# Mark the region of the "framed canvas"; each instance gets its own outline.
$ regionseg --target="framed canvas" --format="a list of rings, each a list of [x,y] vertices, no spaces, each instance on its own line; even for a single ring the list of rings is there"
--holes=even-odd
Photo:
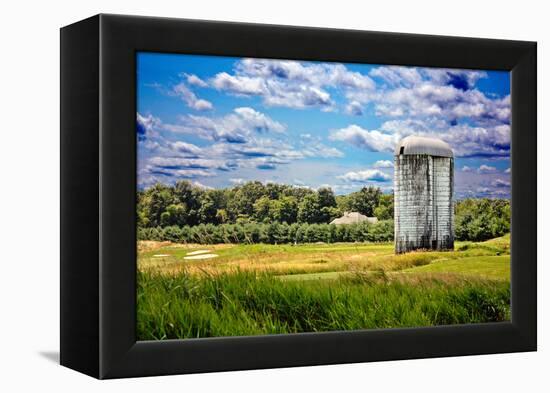
[[[61,28],[61,364],[99,379],[110,378],[530,351],[536,348],[536,42],[512,41],[110,15],[99,15]]]

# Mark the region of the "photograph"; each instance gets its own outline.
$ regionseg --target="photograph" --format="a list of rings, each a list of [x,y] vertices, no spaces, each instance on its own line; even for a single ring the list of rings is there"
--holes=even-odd
[[[396,65],[234,57],[137,51],[136,55],[136,135],[137,151],[136,218],[137,222],[136,331],[138,341],[402,328],[511,321],[510,254],[511,200],[511,80],[509,71],[458,69]]]
[[[155,392],[246,393],[393,391],[411,393],[550,392],[550,321],[546,237],[550,235],[550,153],[550,135],[542,124],[550,125],[550,80],[541,64],[550,64],[550,27],[543,2],[462,1],[445,8],[440,1],[332,2],[281,0],[266,2],[204,0],[192,2],[113,0],[43,2],[26,0],[4,3],[1,101],[4,105],[0,160],[2,170],[3,310],[0,392],[38,392],[50,387],[61,393]]]

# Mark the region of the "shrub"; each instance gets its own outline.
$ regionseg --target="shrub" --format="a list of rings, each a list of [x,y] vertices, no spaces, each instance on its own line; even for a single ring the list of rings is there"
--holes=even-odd
[[[510,220],[511,216],[510,203],[508,200],[500,199],[484,199],[467,199],[457,202],[455,209],[455,238],[459,240],[482,241],[502,236],[510,231]]]
[[[341,242],[385,242],[393,240],[393,220],[386,220],[375,224],[363,223],[344,225],[320,224],[291,224],[275,222],[267,223],[223,224],[218,225],[210,224],[201,224],[194,226],[173,226],[138,229],[138,240],[145,240],[168,241],[182,243],[215,244],[220,243],[245,244],[264,243],[271,244],[294,243],[307,243],[324,242],[328,243]]]

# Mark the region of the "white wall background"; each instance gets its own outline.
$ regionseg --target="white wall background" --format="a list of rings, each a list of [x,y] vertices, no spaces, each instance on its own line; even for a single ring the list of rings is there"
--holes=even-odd
[[[57,365],[59,314],[58,298],[59,272],[59,27],[101,12],[372,30],[527,40],[538,40],[539,146],[550,147],[550,131],[543,129],[550,111],[542,96],[549,88],[543,65],[549,64],[545,44],[550,43],[549,13],[543,1],[446,1],[401,0],[371,2],[340,0],[331,2],[286,0],[256,1],[234,0],[226,1],[198,0],[192,1],[144,0],[40,1],[4,1],[1,13],[0,94],[0,242],[3,251],[0,257],[0,390],[5,392],[20,391],[102,391],[163,392],[179,390],[189,392],[275,392],[310,391],[314,392],[379,391],[435,392],[514,391],[543,391],[549,386],[548,367],[550,352],[548,340],[549,313],[542,309],[548,305],[548,251],[543,248],[550,233],[549,226],[539,225],[539,353],[528,353],[316,367],[133,379],[100,382]],[[539,150],[539,223],[550,221],[549,208],[543,204],[549,197],[550,156]]]

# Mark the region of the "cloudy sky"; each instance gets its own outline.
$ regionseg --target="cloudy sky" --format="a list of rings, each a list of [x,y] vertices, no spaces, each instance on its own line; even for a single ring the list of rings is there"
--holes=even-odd
[[[314,188],[329,186],[338,194],[346,194],[367,185],[374,185],[391,193],[393,176],[393,150],[399,139],[412,134],[438,137],[449,143],[455,152],[455,197],[510,197],[510,81],[508,72],[370,65],[148,53],[138,53],[137,82],[138,183],[140,190],[157,182],[168,184],[184,179],[205,187],[226,187],[252,180],[282,183]]]

